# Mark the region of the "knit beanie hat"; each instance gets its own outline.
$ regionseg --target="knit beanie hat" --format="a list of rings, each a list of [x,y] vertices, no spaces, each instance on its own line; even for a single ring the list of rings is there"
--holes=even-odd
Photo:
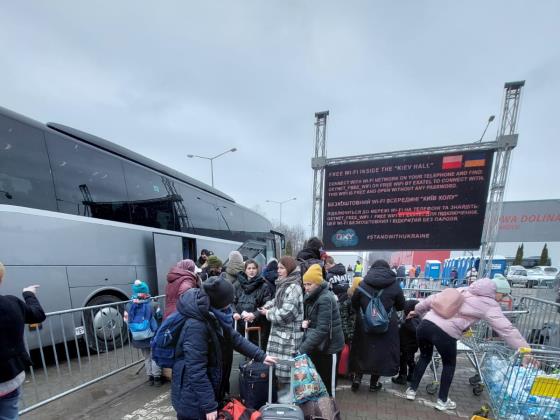
[[[243,263],[243,258],[242,254],[238,251],[231,251],[228,258],[228,264],[229,262],[238,263]]]
[[[288,273],[289,274],[293,272],[297,266],[297,262],[296,261],[293,257],[289,256],[285,256],[280,259],[279,264],[282,264],[286,269]]]
[[[195,268],[196,266],[194,261],[190,259],[186,259],[179,261],[176,265],[177,268],[195,273]]]
[[[148,294],[150,293],[148,285],[144,282],[140,280],[137,279],[132,286],[132,290],[134,295],[143,294]]]
[[[234,299],[234,288],[231,283],[222,277],[212,276],[207,279],[203,284],[204,290],[209,297],[210,303],[211,306],[217,309],[221,309],[226,307],[232,303]]]
[[[511,287],[509,283],[505,277],[496,275],[492,280],[496,285],[496,292],[499,293],[506,294],[510,294],[511,292]]]
[[[303,277],[303,282],[306,283],[320,284],[324,281],[323,276],[323,272],[322,267],[318,264],[312,264],[307,270],[304,274]]]
[[[222,267],[222,262],[217,256],[213,255],[211,256],[209,256],[207,260],[207,265],[208,269],[218,269]]]

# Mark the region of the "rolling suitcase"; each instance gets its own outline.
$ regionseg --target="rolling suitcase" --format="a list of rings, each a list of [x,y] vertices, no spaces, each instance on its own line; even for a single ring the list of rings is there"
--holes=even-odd
[[[272,365],[269,369],[268,397],[268,402],[260,410],[262,420],[305,420],[305,418],[301,408],[294,404],[282,404],[272,403],[273,399],[273,385],[272,378],[274,377],[273,373],[273,369]],[[293,370],[293,363],[290,364]],[[291,393],[293,396],[293,388]]]
[[[229,388],[228,395],[237,397],[241,395],[240,382],[241,374],[240,367],[245,364],[246,360],[245,356],[235,351],[233,351],[232,365],[229,378]],[[246,323],[245,334],[245,338],[248,338],[247,324]],[[237,322],[235,320],[234,329],[237,330]],[[260,341],[260,333],[259,331],[259,343]]]
[[[250,360],[242,360],[239,364],[239,381],[238,379],[240,397],[245,406],[249,408],[257,409],[264,405],[267,401],[267,392],[270,373],[269,367],[263,363]],[[261,327],[250,327],[245,322],[245,338],[247,338],[251,332],[257,332],[259,347],[262,347]],[[276,398],[275,392],[276,390],[273,386],[273,399]],[[272,379],[274,382],[274,374]]]
[[[303,412],[305,420],[341,420],[341,414],[335,400],[336,386],[336,354],[333,354],[332,369],[332,397],[327,396],[314,400],[308,401],[300,405]]]

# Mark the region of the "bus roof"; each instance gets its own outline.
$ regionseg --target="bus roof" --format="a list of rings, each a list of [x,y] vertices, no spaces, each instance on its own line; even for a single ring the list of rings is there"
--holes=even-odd
[[[232,202],[236,202],[233,198],[218,190],[210,186],[171,168],[121,146],[99,137],[61,124],[49,122],[47,126],[55,130],[72,137],[86,142],[110,152],[172,177],[182,181]]]
[[[99,137],[61,124],[49,122],[46,125],[40,122],[0,106],[0,112],[8,117],[22,122],[40,129],[51,129],[87,143],[157,171],[215,195],[232,202],[236,202],[233,198],[226,194],[208,185],[171,168],[121,146]]]

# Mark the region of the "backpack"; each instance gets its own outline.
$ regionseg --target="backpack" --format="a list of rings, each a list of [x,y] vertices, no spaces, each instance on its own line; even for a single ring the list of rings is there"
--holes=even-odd
[[[128,328],[132,336],[133,340],[138,341],[147,339],[153,337],[157,328],[153,314],[151,305],[151,301],[147,301],[143,302],[133,302],[130,307],[128,313]]]
[[[433,299],[431,303],[431,309],[435,312],[440,316],[446,319],[450,318],[457,314],[463,303],[465,299],[463,295],[459,290],[452,288],[447,288],[442,291],[436,294]]]
[[[217,419],[222,420],[261,420],[262,418],[260,412],[254,409],[248,408],[243,405],[239,400],[233,399],[226,404],[218,413]]]
[[[326,273],[324,265],[324,261],[319,259],[311,258],[312,259],[301,260],[303,259],[298,259],[298,264],[299,262],[301,276],[303,277],[304,273],[308,270],[310,266],[314,264],[318,264],[321,266],[323,273],[323,278],[326,278]]]
[[[176,357],[182,354],[179,344],[179,340],[187,317],[177,311],[172,313],[169,317],[164,320],[151,341],[151,356],[158,366],[165,368],[172,368],[174,364]]]
[[[388,314],[382,303],[380,298],[384,290],[375,291],[373,296],[360,286],[357,288],[370,299],[366,309],[361,308],[360,313],[362,321],[362,325],[365,333],[370,334],[378,334],[385,333],[389,327],[391,317],[393,313],[393,309],[392,307]]]

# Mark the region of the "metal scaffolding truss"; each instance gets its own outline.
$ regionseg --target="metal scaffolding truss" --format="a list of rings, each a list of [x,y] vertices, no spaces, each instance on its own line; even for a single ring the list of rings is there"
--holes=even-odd
[[[494,165],[484,226],[482,237],[481,254],[479,269],[479,276],[484,277],[488,276],[491,270],[496,241],[499,229],[499,221],[502,211],[504,195],[512,150],[517,145],[518,135],[514,132],[516,131],[517,121],[522,89],[525,83],[524,81],[506,83],[504,87],[504,99],[500,125],[496,141],[499,146],[495,155]]]
[[[316,235],[322,238],[323,201],[324,169],[326,162],[326,127],[329,110],[315,113],[316,122],[315,123],[316,131],[314,157],[312,158],[311,165],[314,172],[313,191],[312,216],[312,235]]]

